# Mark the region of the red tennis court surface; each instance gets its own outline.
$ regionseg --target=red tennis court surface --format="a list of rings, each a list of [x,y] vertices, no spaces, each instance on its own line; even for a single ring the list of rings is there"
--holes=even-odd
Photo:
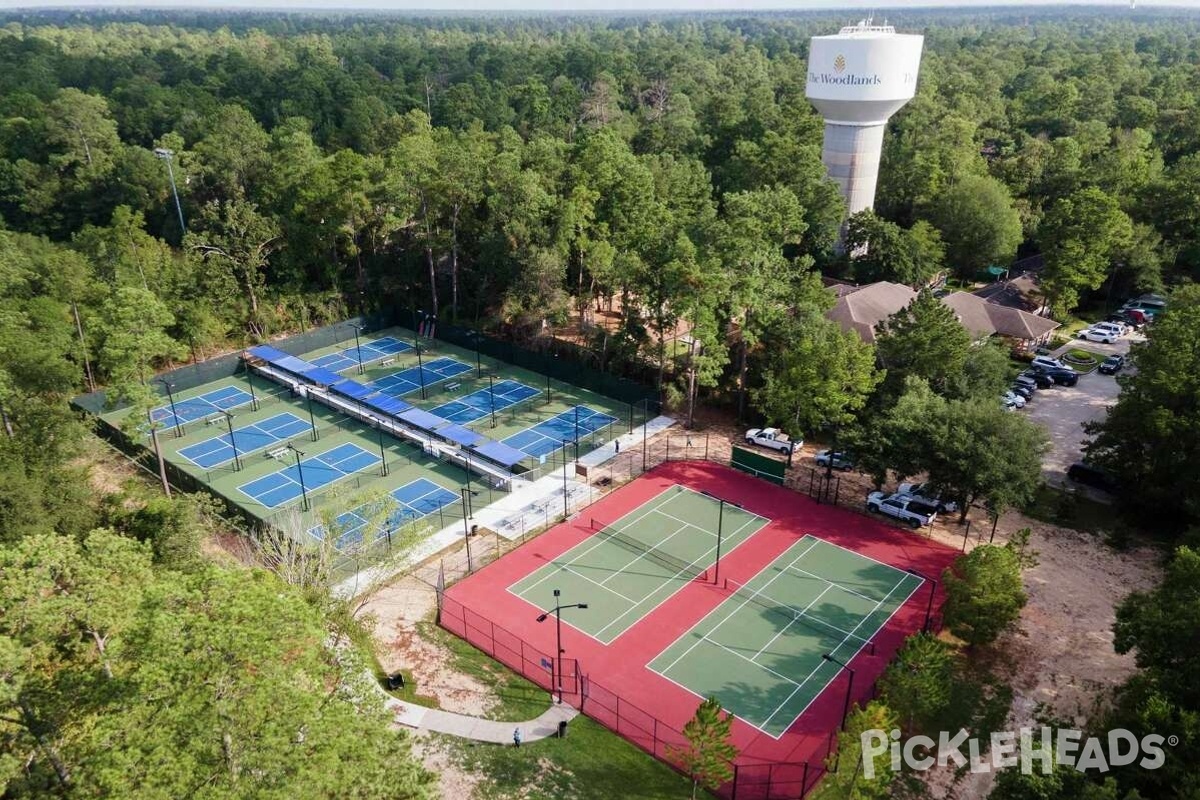
[[[509,591],[509,587],[594,535],[592,518],[608,523],[620,518],[677,484],[732,501],[772,521],[721,559],[720,578],[745,583],[808,534],[892,566],[937,579],[959,553],[915,533],[900,530],[861,514],[817,503],[808,497],[711,462],[672,462],[660,466],[587,508],[578,518],[559,525],[446,590],[441,624],[545,688],[551,688],[550,657],[556,647],[553,617],[540,625],[535,619],[543,611]],[[696,695],[647,668],[651,661],[731,595],[711,582],[712,571],[686,584],[607,645],[570,626],[572,610],[562,614],[564,700],[654,754],[670,762],[670,748],[683,743],[680,732],[700,702]],[[732,735],[738,750],[737,798],[799,798],[814,786],[841,720],[848,680],[843,672],[822,692],[778,739],[736,718]],[[901,605],[874,637],[874,653],[863,649],[849,662],[855,673],[852,701],[863,705],[872,696],[873,685],[906,636],[922,628],[931,591],[926,583]],[[588,602],[588,597],[563,596],[562,603]],[[935,615],[942,602],[940,583],[934,601]],[[721,794],[735,794],[731,784]]]

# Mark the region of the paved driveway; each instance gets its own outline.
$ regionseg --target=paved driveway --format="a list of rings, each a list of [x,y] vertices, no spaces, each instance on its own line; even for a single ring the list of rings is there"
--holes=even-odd
[[[1066,468],[1081,459],[1085,435],[1082,425],[1086,422],[1103,419],[1108,407],[1115,403],[1120,390],[1115,378],[1095,372],[1081,376],[1075,387],[1057,386],[1037,392],[1033,400],[1021,412],[1047,429],[1051,439],[1051,449],[1043,459],[1043,474],[1048,484],[1059,486],[1066,485]],[[1135,335],[1124,337],[1112,345],[1077,341],[1055,352],[1056,357],[1070,347],[1076,347],[1094,352],[1102,358],[1113,353],[1127,353],[1131,342],[1142,337]]]

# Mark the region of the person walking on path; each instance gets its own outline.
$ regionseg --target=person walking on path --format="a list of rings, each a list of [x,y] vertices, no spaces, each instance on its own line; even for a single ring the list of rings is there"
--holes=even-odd
[[[615,448],[615,453],[618,454],[620,453],[620,442],[619,438],[614,440]]]
[[[521,729],[518,727],[514,729],[513,736],[514,747],[521,747],[522,735]]]

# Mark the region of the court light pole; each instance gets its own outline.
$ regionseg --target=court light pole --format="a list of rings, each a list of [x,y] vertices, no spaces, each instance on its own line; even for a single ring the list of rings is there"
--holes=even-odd
[[[312,406],[311,393],[308,389],[305,389],[304,394],[306,400],[308,413],[310,417],[311,437],[314,442],[318,440],[317,428],[315,424],[315,418]]]
[[[489,392],[490,402],[491,424],[491,428],[495,429],[496,425],[494,387],[494,375],[489,375]]]
[[[475,345],[475,350],[477,365],[477,378],[481,379],[482,377],[481,357],[480,350],[482,335],[479,331],[472,331],[472,339]]]
[[[257,411],[259,407],[255,389],[252,378],[253,371],[248,361],[243,361],[246,369],[246,379],[249,386],[252,399],[252,410]]]
[[[470,531],[468,517],[468,501],[467,490],[464,486],[460,491],[462,498],[464,533],[464,540],[466,551],[468,566],[468,573],[473,572],[473,566],[470,542]]]
[[[361,325],[353,323],[350,324],[354,331],[356,346],[356,353],[358,365],[358,374],[361,375],[365,373],[365,369],[363,364],[359,334],[362,329]]]
[[[561,703],[563,698],[562,673],[562,656],[565,651],[562,646],[561,627],[561,612],[565,609],[575,608],[585,610],[589,607],[587,603],[578,603],[563,605],[560,601],[560,590],[556,588],[553,592],[555,603],[554,608],[539,615],[536,620],[539,624],[547,620],[550,614],[554,614],[556,621],[556,646],[557,654],[552,663],[552,683],[557,686],[558,702]],[[557,664],[557,681],[555,681],[555,664]]]
[[[166,148],[155,148],[154,153],[155,156],[165,161],[168,169],[168,174],[181,231],[181,241],[186,232],[186,228],[175,181],[173,173],[172,160],[174,152]]]
[[[931,578],[911,568],[905,571],[909,573],[925,580],[931,583],[931,588],[925,617],[922,629],[922,632],[928,633],[930,627],[932,607],[938,583],[936,579]]]
[[[822,654],[822,659],[833,663],[847,672],[849,677],[847,689],[844,702],[841,726],[841,730],[845,730],[846,721],[853,687],[853,683],[855,671],[845,663],[835,658],[829,653]]]
[[[242,468],[236,442],[232,423],[233,415],[227,410],[222,409],[222,413],[225,417],[227,424],[230,440],[230,444],[233,450],[235,468],[238,472]]]
[[[389,473],[384,444],[382,420],[370,415],[369,417],[377,431],[382,465],[381,471],[381,475],[386,477]]]
[[[304,452],[295,447],[290,442],[286,445],[294,453],[299,480],[302,492],[302,508],[305,512],[309,510],[309,503],[305,484],[303,474],[301,459],[305,454]]]
[[[723,512],[726,505],[732,505],[740,509],[745,509],[741,505],[724,499],[710,493],[702,490],[701,493],[719,502],[718,528],[717,535],[716,554],[714,568],[714,584],[719,583],[719,569],[723,536]]]
[[[418,360],[418,374],[422,400],[426,400],[426,390],[423,363],[422,351],[418,340],[418,345],[416,348]],[[422,320],[424,317],[424,311],[418,312],[423,315]]]
[[[173,398],[172,384],[164,378],[157,378],[153,381],[159,383],[166,389],[167,392],[177,438],[183,435],[182,428],[176,410],[175,402]]]
[[[574,409],[574,457],[577,462],[579,458],[579,404],[576,402]]]

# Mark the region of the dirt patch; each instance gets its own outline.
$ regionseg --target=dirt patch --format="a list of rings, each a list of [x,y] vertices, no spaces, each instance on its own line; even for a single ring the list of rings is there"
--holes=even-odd
[[[426,768],[438,776],[439,797],[460,800],[472,797],[483,781],[482,777],[463,768],[457,757],[454,747],[444,739],[435,735],[417,733],[412,736],[413,752]]]
[[[418,623],[432,618],[435,609],[436,597],[432,586],[410,577],[404,577],[376,591],[361,611],[375,620],[373,634],[377,644],[376,655],[387,672],[402,671],[416,682],[418,692],[423,696],[436,698],[439,708],[447,711],[479,716],[485,714],[496,702],[490,687],[451,668],[452,654],[444,647],[421,637],[417,629]]]
[[[1106,703],[1113,690],[1136,670],[1132,655],[1116,655],[1112,644],[1116,605],[1130,592],[1150,589],[1161,579],[1160,552],[1147,546],[1120,553],[1105,545],[1097,535],[1047,525],[1010,512],[998,524],[996,541],[1006,541],[1011,533],[1026,526],[1032,530],[1032,546],[1038,553],[1039,564],[1024,574],[1029,601],[1017,626],[984,654],[1014,690],[1006,729],[1014,730],[1048,716],[1082,727]],[[965,774],[956,782],[951,768],[927,773],[927,784],[933,797],[969,800],[986,798],[994,785],[993,774]]]

